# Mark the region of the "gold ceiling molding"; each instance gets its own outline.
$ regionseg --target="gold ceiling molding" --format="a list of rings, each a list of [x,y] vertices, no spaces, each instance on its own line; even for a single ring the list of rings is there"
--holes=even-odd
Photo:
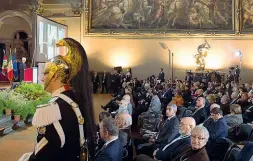
[[[204,37],[213,37],[223,39],[251,39],[253,36],[253,27],[250,23],[253,19],[247,18],[247,14],[249,15],[253,13],[247,13],[247,7],[253,7],[247,0],[231,0],[225,2],[215,3],[213,5],[211,0],[199,0],[198,3],[188,4],[182,1],[173,2],[169,4],[166,4],[167,0],[157,0],[156,4],[153,6],[146,1],[147,3],[142,3],[142,8],[138,8],[138,4],[134,3],[130,0],[85,0],[84,25],[84,36],[105,37],[146,38],[162,38],[160,37],[171,38]],[[181,10],[171,7],[174,5],[180,2],[184,5]],[[207,9],[201,13],[197,9],[197,7],[201,7]],[[204,12],[209,14],[209,16],[203,16]],[[174,15],[178,15],[176,19]],[[171,19],[172,16],[173,22]]]

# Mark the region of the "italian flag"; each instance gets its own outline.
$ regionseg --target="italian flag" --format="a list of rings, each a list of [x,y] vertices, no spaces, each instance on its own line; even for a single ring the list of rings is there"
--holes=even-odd
[[[7,76],[10,82],[12,83],[13,77],[13,65],[12,58],[12,54],[10,53],[8,64],[7,69]]]

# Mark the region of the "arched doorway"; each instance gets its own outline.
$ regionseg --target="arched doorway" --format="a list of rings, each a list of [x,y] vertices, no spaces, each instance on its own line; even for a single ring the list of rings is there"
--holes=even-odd
[[[30,16],[23,12],[14,10],[9,10],[1,12],[0,13],[0,43],[6,44],[5,45],[6,56],[9,57],[10,52],[10,48],[16,48],[21,49],[21,50],[23,54],[17,54],[18,61],[20,61],[23,56],[27,58],[27,63],[31,64],[30,63],[32,58],[31,58],[33,53],[31,52],[32,48],[32,21],[31,16]],[[19,35],[19,39],[17,39],[17,34]]]
[[[28,24],[30,28],[30,31],[32,31],[32,20],[30,16],[25,13],[20,11],[14,10],[8,10],[6,11],[0,12],[0,21],[1,23],[4,19],[12,17],[19,17],[25,20]]]

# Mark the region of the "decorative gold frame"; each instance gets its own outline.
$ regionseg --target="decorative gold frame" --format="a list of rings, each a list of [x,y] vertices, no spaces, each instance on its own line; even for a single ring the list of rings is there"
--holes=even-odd
[[[84,18],[84,36],[95,37],[121,37],[128,38],[126,37],[133,38],[145,38],[143,39],[150,38],[154,39],[157,38],[173,38],[171,39],[178,38],[200,37],[214,37],[220,39],[253,39],[252,35],[246,34],[241,34],[242,28],[242,0],[232,0],[232,21],[233,29],[231,30],[220,31],[218,30],[213,31],[209,30],[201,29],[197,30],[197,32],[193,30],[183,30],[180,32],[171,32],[159,30],[136,30],[135,32],[127,31],[127,29],[123,30],[114,30],[110,29],[106,30],[109,32],[102,32],[98,30],[100,29],[92,29],[91,27],[92,11],[92,0],[85,0],[86,8],[85,7]]]

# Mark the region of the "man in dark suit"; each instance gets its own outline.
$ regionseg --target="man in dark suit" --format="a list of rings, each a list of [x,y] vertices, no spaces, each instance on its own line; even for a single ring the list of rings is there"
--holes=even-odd
[[[164,122],[164,124],[158,132],[156,136],[157,137],[152,137],[149,139],[149,143],[150,143],[153,145],[141,147],[137,152],[140,154],[144,154],[151,155],[152,157],[152,152],[159,146],[162,144],[167,144],[171,142],[178,134],[179,128],[179,121],[177,117],[176,118],[177,106],[174,104],[169,104],[167,105],[166,114],[167,118]]]
[[[184,100],[184,103],[185,107],[188,107],[189,105],[192,101],[191,93],[190,86],[188,85],[186,85],[184,90],[182,92],[182,96]]]
[[[237,65],[235,69],[235,77],[234,75],[235,79],[235,82],[238,83],[239,83],[240,73],[240,69],[238,65]]]
[[[123,148],[121,143],[118,137],[119,132],[119,128],[118,128],[116,123],[113,118],[106,118],[102,120],[103,121],[99,124],[100,130],[100,134],[101,138],[105,141],[105,143],[101,149],[97,151],[96,155],[95,156],[95,161],[121,161],[123,153]]]
[[[165,88],[165,91],[162,95],[161,99],[163,104],[167,105],[172,99],[173,94],[173,90],[171,84],[167,84]]]
[[[236,158],[236,161],[252,161],[253,159],[253,142],[246,142],[246,143],[243,148],[239,154]]]
[[[193,113],[191,117],[193,117],[195,119],[196,123],[196,125],[198,125],[202,123],[206,120],[207,116],[206,109],[204,108],[205,106],[205,98],[201,97],[199,97],[196,102],[196,109],[194,113]]]
[[[117,94],[117,90],[118,76],[117,72],[114,70],[112,70],[110,78],[110,83],[111,93],[113,94]]]
[[[99,84],[99,75],[98,77],[97,72],[94,72],[94,74],[92,78],[93,86],[93,92],[96,93],[97,93],[97,91]]]
[[[224,94],[221,98],[221,103],[220,107],[222,111],[224,116],[228,114],[230,114],[230,107],[229,103],[230,99],[229,96],[225,95]]]
[[[108,93],[108,89],[107,85],[108,81],[108,74],[107,76],[106,71],[104,71],[104,75],[102,77],[102,92],[100,93],[104,93],[106,90],[106,93]]]
[[[206,147],[207,153],[208,151],[209,156],[213,156],[211,155],[214,154],[214,150],[213,148],[217,141],[220,139],[226,138],[228,135],[228,126],[226,120],[223,116],[222,110],[218,107],[214,107],[216,108],[211,109],[210,114],[212,115],[210,116],[213,121],[211,124],[212,125],[207,126],[207,130],[209,131],[209,135],[210,135],[208,143]]]
[[[167,118],[164,123],[163,127],[160,129],[156,139],[155,142],[159,144],[162,143],[169,143],[178,135],[179,125],[179,121],[177,117],[176,118],[177,106],[174,104],[168,104],[166,108],[166,114]]]
[[[153,155],[154,159],[158,160],[165,161],[171,160],[179,154],[181,154],[184,150],[184,149],[190,145],[190,135],[192,130],[195,126],[196,124],[194,119],[190,117],[185,117],[180,121],[180,125],[179,130],[180,135],[169,143],[162,146],[154,151]],[[150,157],[142,154],[143,155],[139,155],[137,158],[138,161],[152,161],[154,160]]]
[[[22,62],[19,62],[18,65],[19,77],[19,81],[21,81],[19,82],[24,81],[24,71],[26,68],[26,59],[24,56],[22,59]]]
[[[165,80],[164,78],[165,76],[165,75],[163,71],[163,68],[161,68],[161,70],[158,76],[159,80],[162,82],[166,81]]]
[[[217,107],[213,108],[210,112],[211,114],[211,118],[215,121],[214,122],[213,126],[209,129],[208,129],[210,136],[209,140],[215,140],[223,138],[226,138],[228,134],[228,126],[226,120],[223,116],[223,113],[221,109]]]

